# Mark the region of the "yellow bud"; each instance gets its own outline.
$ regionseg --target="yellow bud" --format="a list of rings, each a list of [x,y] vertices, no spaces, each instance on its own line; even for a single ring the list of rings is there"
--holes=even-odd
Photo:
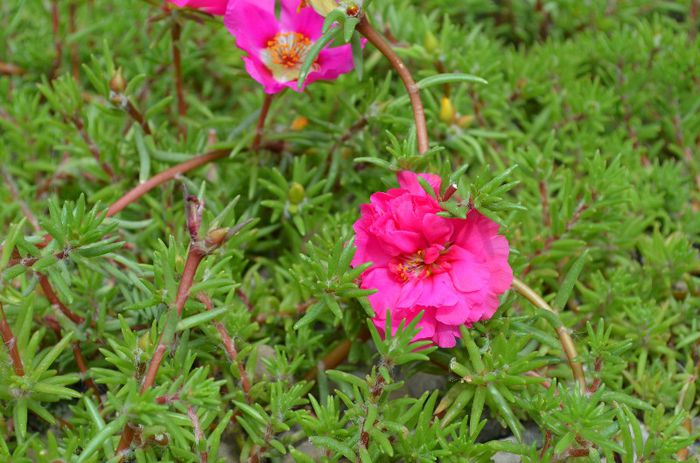
[[[304,130],[307,126],[309,122],[307,118],[303,116],[300,116],[296,118],[292,121],[291,128],[294,131],[300,131]]]
[[[431,31],[427,31],[424,38],[424,48],[430,53],[436,52],[439,48],[440,45],[438,40],[435,36]]]
[[[121,94],[125,92],[126,86],[126,82],[122,74],[121,68],[118,68],[109,83],[110,88],[114,93]]]
[[[150,349],[151,345],[150,335],[148,331],[138,338],[138,345],[141,350],[145,352],[146,352]]]
[[[302,0],[302,4],[306,3],[312,7],[320,16],[326,17],[327,15],[338,7],[336,0]]]
[[[452,124],[456,115],[455,109],[449,97],[443,97],[441,101],[440,120],[447,124]]]
[[[305,190],[304,186],[296,182],[293,182],[290,187],[288,194],[288,198],[292,205],[298,205],[304,200],[305,196]]]
[[[473,121],[474,117],[473,115],[464,115],[460,117],[459,117],[457,121],[457,125],[461,128],[465,128],[471,125],[472,121]]]
[[[211,246],[221,246],[227,238],[229,232],[229,228],[215,228],[217,229],[210,230],[207,234],[206,239],[206,243]]]

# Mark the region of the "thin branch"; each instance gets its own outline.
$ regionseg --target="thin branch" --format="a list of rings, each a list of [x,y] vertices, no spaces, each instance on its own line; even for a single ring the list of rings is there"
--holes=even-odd
[[[223,245],[230,236],[240,229],[241,225],[231,228],[225,235],[212,237],[211,233],[203,240],[199,240],[199,226],[202,217],[188,217],[188,223],[195,224],[194,229],[190,227],[191,242],[188,254],[178,288],[174,306],[169,310],[176,310],[178,319],[180,317],[191,290],[195,276],[200,264],[207,253]],[[141,395],[155,384],[156,375],[172,341],[172,335],[168,334],[168,327],[165,331],[161,334],[140,389]],[[117,451],[121,462],[134,437],[134,433],[129,423],[126,423]],[[201,214],[201,208],[196,208],[189,213]]]
[[[585,377],[582,365],[578,358],[578,354],[574,343],[566,327],[563,326],[557,312],[538,294],[531,288],[518,278],[514,278],[512,286],[520,295],[524,297],[534,305],[555,315],[559,326],[555,327],[557,333],[564,352],[567,358],[575,380],[578,382],[581,392],[586,392],[586,384]]]
[[[0,304],[0,333],[9,354],[13,369],[14,369],[16,376],[24,376],[25,373],[23,363],[20,356],[17,344],[17,340],[12,331],[7,320],[2,304]]]
[[[197,413],[192,406],[188,406],[188,416],[193,426],[193,431],[195,439],[195,447],[199,448],[201,442],[206,442]],[[202,449],[200,452],[200,463],[207,463],[208,455],[206,449]]]
[[[126,112],[139,124],[146,135],[152,135],[151,129],[147,121],[140,111],[136,108],[134,104],[127,98],[125,108]]]
[[[36,232],[40,230],[40,229],[38,220],[29,207],[26,202],[22,200],[16,183],[8,170],[5,167],[1,167],[2,175],[9,190],[13,201],[19,205],[24,215],[32,226]]]
[[[249,394],[251,386],[250,380],[245,367],[238,357],[238,353],[233,340],[229,335],[224,325],[220,322],[214,320],[214,324],[221,338],[224,348],[232,362],[236,363],[239,373],[241,382],[241,386],[248,402],[252,404],[252,399]],[[204,293],[198,293],[198,299],[204,304],[208,311],[213,310],[213,301]]]
[[[74,313],[60,301],[53,289],[46,275],[42,274],[39,274],[39,283],[46,297],[53,306],[56,307],[75,324],[82,324],[85,320],[85,319]]]
[[[175,303],[178,315],[179,317],[181,315],[186,302],[189,296],[196,272],[202,260],[205,256],[205,253],[198,245],[194,244],[190,248],[178,289]]]
[[[192,243],[179,285],[174,309],[180,314],[189,294],[193,281],[194,276],[201,261],[204,256],[202,249],[196,243]],[[155,384],[156,376],[164,357],[168,350],[168,344],[171,340],[166,338],[165,340],[162,333],[149,365],[140,389],[141,395]],[[134,436],[131,426],[127,423],[123,431],[117,450],[117,455],[123,455],[126,450],[130,447]]]
[[[251,147],[253,151],[257,151],[260,147],[261,142],[264,131],[265,124],[273,99],[274,95],[265,93],[257,124],[254,139]]]
[[[397,73],[403,82],[408,93],[413,109],[419,153],[424,155],[429,149],[429,140],[423,104],[420,96],[419,89],[407,67],[389,44],[369,23],[364,15],[357,26],[357,30],[385,56]]]
[[[229,154],[231,150],[223,149],[219,149],[194,158],[173,167],[156,175],[128,192],[111,205],[107,213],[107,217],[112,217],[120,212],[129,205],[139,199],[151,190],[164,183],[177,177],[177,176],[213,161],[223,158]]]
[[[125,111],[134,121],[138,123],[146,135],[152,135],[151,129],[147,121],[143,115],[129,99],[124,93],[125,81],[118,70],[118,74],[110,81],[110,90],[111,88],[110,100],[113,104]],[[131,125],[127,125],[127,131]]]
[[[106,214],[107,217],[113,217],[134,202],[155,188],[166,182],[171,180],[182,174],[208,163],[225,157],[230,151],[221,148],[199,156],[172,167],[152,177],[148,180],[129,191],[111,205]],[[50,244],[53,240],[50,234],[45,234],[42,242],[37,244],[38,249],[44,248]],[[32,265],[38,259],[30,260],[26,261],[27,265]]]
[[[88,133],[80,116],[75,115],[69,119],[76,128],[84,141],[86,143],[91,154],[95,160],[105,173],[112,179],[114,180],[115,174],[112,168],[103,160],[99,149]]]
[[[24,69],[18,66],[11,63],[0,62],[0,75],[20,76],[26,73]]]
[[[86,385],[93,391],[100,405],[102,405],[102,400],[101,395],[99,389],[93,379],[88,377],[88,371],[81,347],[79,343],[76,340],[72,345],[72,349],[76,363],[81,374],[81,378]]]
[[[564,235],[560,234],[555,234],[546,239],[542,248],[535,251],[530,261],[520,275],[524,277],[532,271],[533,267],[533,259],[549,251],[555,242],[559,240]],[[571,232],[580,219],[583,213],[587,211],[590,206],[582,200],[579,203],[571,218],[567,223],[565,229],[565,233]],[[593,191],[591,200],[595,200],[597,194]]]

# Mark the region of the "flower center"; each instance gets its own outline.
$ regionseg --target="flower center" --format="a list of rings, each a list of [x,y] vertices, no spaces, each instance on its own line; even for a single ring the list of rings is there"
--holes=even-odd
[[[425,250],[419,250],[415,254],[396,257],[389,264],[389,268],[392,273],[404,281],[407,281],[418,278],[427,278],[435,274],[439,274],[449,270],[451,266],[448,259],[443,258],[448,250],[442,246],[434,245]]]
[[[312,40],[303,34],[295,32],[280,32],[267,42],[267,46],[262,52],[262,59],[277,81],[286,82],[296,80],[299,76],[301,67],[305,59],[312,44]]]

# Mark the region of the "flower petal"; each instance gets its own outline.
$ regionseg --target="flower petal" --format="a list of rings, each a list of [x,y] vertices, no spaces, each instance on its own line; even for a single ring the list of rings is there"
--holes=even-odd
[[[266,93],[271,94],[277,93],[285,88],[284,86],[275,80],[268,69],[260,60],[249,57],[243,57],[243,62],[244,60],[246,70],[251,77],[262,85]]]
[[[394,278],[386,268],[379,267],[368,270],[363,276],[361,288],[366,289],[377,289],[377,292],[369,296],[368,298],[376,314],[384,314],[386,310],[394,308],[396,305],[401,292],[401,286]]]
[[[257,57],[260,51],[266,48],[268,43],[280,30],[274,11],[274,0],[236,0],[230,2],[223,22],[231,34],[235,37],[237,47],[253,56]]]
[[[436,195],[440,194],[441,178],[438,176],[433,174],[423,173],[419,174],[409,171],[400,171],[397,176],[400,187],[407,190],[412,194],[417,195],[428,196],[418,180],[418,175],[427,181],[433,189]]]
[[[479,291],[488,288],[488,279],[490,274],[487,267],[472,253],[458,246],[451,247],[451,256],[456,259],[452,263],[452,271],[450,272],[454,286],[460,291],[465,292],[470,292]]]
[[[168,0],[179,7],[186,7],[201,10],[214,15],[224,15],[227,8],[228,0]]]
[[[322,35],[322,27],[325,19],[310,7],[298,8],[299,4],[299,0],[282,0],[282,8],[280,22],[282,30],[290,32],[298,32],[315,41]]]

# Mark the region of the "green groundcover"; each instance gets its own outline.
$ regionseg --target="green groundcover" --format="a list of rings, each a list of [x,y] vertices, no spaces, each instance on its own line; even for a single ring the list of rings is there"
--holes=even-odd
[[[698,461],[700,345],[700,0],[326,0],[5,0],[0,3],[0,200],[0,463],[227,462],[645,462]]]

